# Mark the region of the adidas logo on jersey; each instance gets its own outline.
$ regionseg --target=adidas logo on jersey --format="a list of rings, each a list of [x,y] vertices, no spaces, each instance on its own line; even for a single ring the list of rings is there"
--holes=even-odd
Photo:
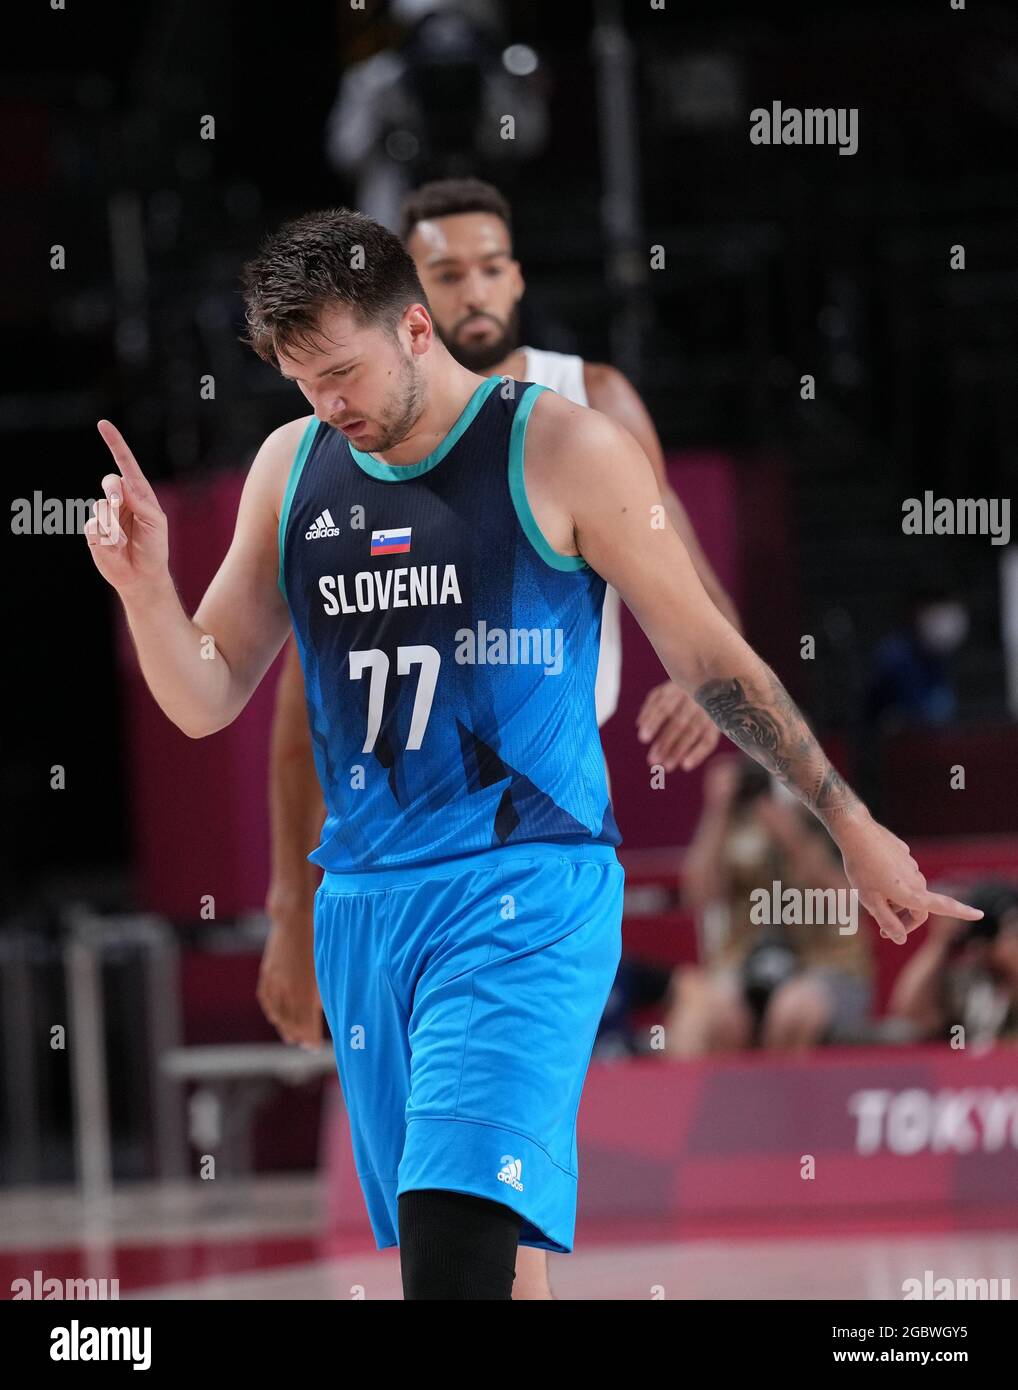
[[[509,1155],[503,1155],[500,1161],[502,1166],[497,1174],[498,1180],[510,1186],[515,1190],[520,1192],[524,1191],[521,1179],[522,1161]]]
[[[329,510],[325,509],[312,524],[310,528],[305,534],[305,539],[310,540],[338,536],[339,532]]]

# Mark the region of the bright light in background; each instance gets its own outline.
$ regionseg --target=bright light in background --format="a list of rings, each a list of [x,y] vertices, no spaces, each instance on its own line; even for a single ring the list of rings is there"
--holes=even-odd
[[[519,44],[512,44],[502,52],[502,62],[507,71],[514,76],[527,76],[533,73],[538,67],[538,58],[536,52],[527,45]]]

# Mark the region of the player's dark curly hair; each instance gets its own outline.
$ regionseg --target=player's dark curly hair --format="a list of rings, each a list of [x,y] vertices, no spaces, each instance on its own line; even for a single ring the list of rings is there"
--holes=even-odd
[[[320,311],[334,305],[347,305],[363,324],[374,324],[393,332],[405,309],[414,302],[429,307],[413,261],[396,235],[365,215],[345,208],[332,208],[303,215],[288,221],[264,240],[256,256],[243,267],[242,279],[247,329],[244,339],[262,359],[276,367],[276,350],[301,349],[319,351],[325,346],[318,333]]]
[[[420,221],[465,213],[482,212],[493,214],[502,220],[511,234],[511,209],[505,197],[491,184],[475,178],[449,178],[425,183],[407,195],[401,207],[400,224],[402,239],[406,242]]]

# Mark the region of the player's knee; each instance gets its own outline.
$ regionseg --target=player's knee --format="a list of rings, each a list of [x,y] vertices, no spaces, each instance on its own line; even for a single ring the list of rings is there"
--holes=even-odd
[[[512,1291],[512,1300],[517,1301],[540,1301],[555,1300],[550,1287],[548,1264],[548,1253],[546,1249],[519,1245],[517,1252],[515,1265],[516,1275]]]
[[[511,1208],[489,1199],[441,1189],[422,1189],[400,1193],[398,1200],[399,1243],[405,1300],[511,1300],[521,1219]]]

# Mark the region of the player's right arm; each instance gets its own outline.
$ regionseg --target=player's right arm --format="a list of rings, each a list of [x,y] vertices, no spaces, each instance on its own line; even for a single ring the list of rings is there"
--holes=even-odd
[[[188,617],[179,600],[169,571],[167,521],[153,490],[119,431],[108,420],[98,424],[119,470],[102,479],[103,494],[84,530],[96,566],[121,597],[143,675],[155,699],[172,722],[191,738],[204,737],[230,724],[241,712],[284,642],[291,621],[278,585],[278,520],[283,488],[306,419],[283,426],[266,439],[253,462],[243,489],[232,543],[192,619]]]

